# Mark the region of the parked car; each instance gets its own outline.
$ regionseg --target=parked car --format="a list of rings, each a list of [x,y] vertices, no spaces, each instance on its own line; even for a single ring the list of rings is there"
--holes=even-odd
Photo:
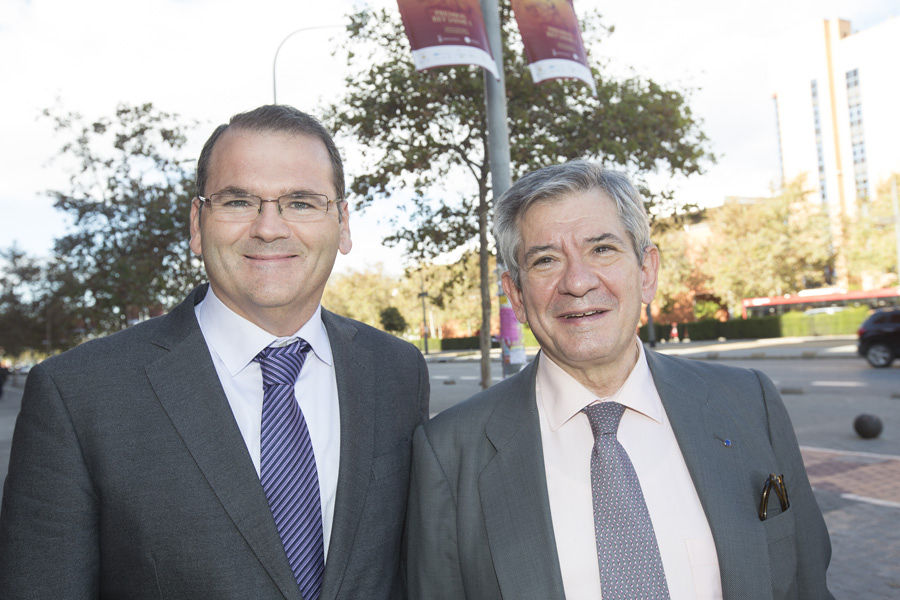
[[[858,330],[858,353],[868,361],[870,365],[876,368],[888,367],[896,357],[900,356],[900,307],[881,309],[875,312],[866,319]]]

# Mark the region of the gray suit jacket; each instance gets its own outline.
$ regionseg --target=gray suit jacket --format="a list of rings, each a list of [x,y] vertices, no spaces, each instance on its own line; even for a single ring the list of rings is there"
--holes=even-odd
[[[517,375],[448,410],[415,431],[406,544],[409,593],[413,600],[474,599],[550,600],[565,598],[549,505],[535,395],[536,360]],[[830,557],[830,541],[804,470],[796,439],[780,396],[769,379],[759,372],[674,358],[647,351],[651,372],[707,517],[716,546],[725,599],[831,599],[825,587],[825,573]],[[759,521],[758,505],[765,480],[770,473],[784,474],[792,506],[782,514],[773,492],[769,519]]]
[[[63,598],[296,599],[300,598],[260,482],[221,386],[193,310],[206,291],[204,285],[170,313],[44,361],[29,374],[16,427],[0,517],[0,598]],[[340,407],[341,448],[333,528],[321,599],[405,598],[400,558],[401,537],[406,510],[412,432],[428,415],[429,382],[423,357],[413,346],[365,325],[322,311],[333,352]]]

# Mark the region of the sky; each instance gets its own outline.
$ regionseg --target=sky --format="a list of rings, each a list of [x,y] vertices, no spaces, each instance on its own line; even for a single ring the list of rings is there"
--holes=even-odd
[[[278,55],[276,74],[278,100],[316,115],[324,101],[340,93],[345,64],[330,52],[332,37],[339,36],[347,15],[361,0],[300,1],[258,0],[252,3],[233,0],[4,0],[0,5],[0,82],[3,108],[0,112],[0,249],[15,243],[31,255],[49,256],[55,238],[67,231],[66,217],[54,209],[46,190],[67,188],[67,176],[60,164],[50,162],[63,140],[53,134],[49,121],[40,116],[42,109],[55,106],[94,118],[111,115],[119,103],[153,103],[157,108],[200,122],[186,149],[194,157],[213,128],[234,114],[273,101],[273,60],[280,43],[295,29],[325,27],[289,36]],[[616,31],[591,53],[617,75],[637,74],[690,92],[689,102],[719,160],[700,175],[663,182],[685,201],[714,206],[728,196],[765,195],[779,177],[772,70],[790,59],[792,29],[830,17],[849,19],[855,32],[900,14],[898,0],[764,0],[736,2],[705,0],[632,0],[628,2],[575,1],[576,15],[595,8]],[[361,270],[381,263],[397,273],[405,262],[399,250],[382,247],[390,201],[351,217],[354,251],[338,259],[337,270]],[[345,149],[347,175],[353,175],[359,148]],[[370,0],[368,4],[396,9],[396,2]]]

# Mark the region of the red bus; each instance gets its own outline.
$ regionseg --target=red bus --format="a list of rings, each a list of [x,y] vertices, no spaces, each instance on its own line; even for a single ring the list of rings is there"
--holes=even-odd
[[[824,312],[831,308],[866,305],[873,309],[888,306],[900,306],[900,287],[871,290],[850,291],[840,288],[824,288],[805,290],[792,294],[781,296],[753,298],[746,298],[742,300],[742,318],[746,318],[776,315],[791,311],[805,311],[815,309],[820,309]]]

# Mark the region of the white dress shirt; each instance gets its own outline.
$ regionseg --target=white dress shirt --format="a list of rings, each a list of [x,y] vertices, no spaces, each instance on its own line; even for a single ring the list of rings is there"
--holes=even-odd
[[[567,600],[602,598],[595,534],[590,462],[594,439],[587,416],[581,410],[593,402],[614,401],[626,406],[616,435],[634,465],[654,528],[669,589],[671,600],[721,600],[722,594],[716,550],[706,517],[652,378],[641,343],[635,338],[640,354],[637,363],[621,388],[610,397],[599,399],[541,352],[536,379],[536,392],[550,509],[564,587]]]
[[[269,333],[235,313],[223,304],[210,287],[204,299],[195,306],[195,313],[226,396],[255,468],[260,473],[260,443],[263,394],[262,372],[254,357],[267,346],[302,337],[311,347],[295,385],[295,393],[308,427],[318,475],[323,523],[324,552],[327,557],[334,514],[334,504],[339,470],[340,436],[339,405],[332,351],[319,306],[312,317],[292,336],[280,338]]]

